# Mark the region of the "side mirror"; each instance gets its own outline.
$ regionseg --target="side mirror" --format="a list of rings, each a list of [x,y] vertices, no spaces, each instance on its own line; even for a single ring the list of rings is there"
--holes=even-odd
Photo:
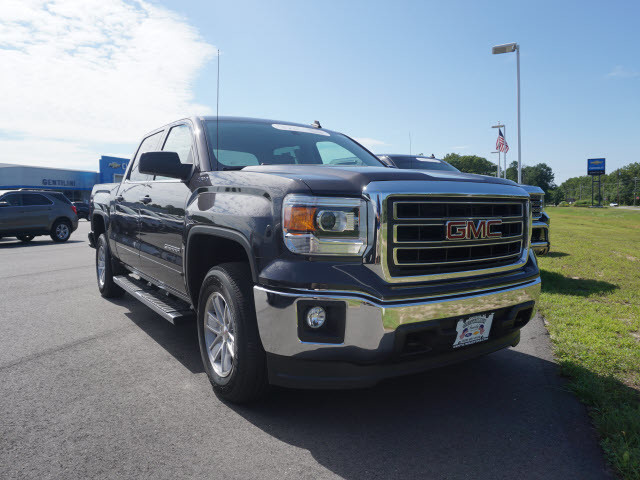
[[[145,152],[140,156],[139,171],[144,174],[155,175],[186,180],[191,176],[193,165],[189,164],[182,164],[178,155],[176,152],[162,151]]]
[[[0,207],[5,207],[10,206],[9,202],[5,201],[0,201]]]

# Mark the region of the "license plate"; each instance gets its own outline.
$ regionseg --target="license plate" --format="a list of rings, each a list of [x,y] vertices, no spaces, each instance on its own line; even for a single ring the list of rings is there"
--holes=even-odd
[[[463,347],[488,340],[494,314],[490,313],[491,314],[482,314],[476,315],[459,320],[456,327],[457,332],[456,339],[453,344],[453,348]]]

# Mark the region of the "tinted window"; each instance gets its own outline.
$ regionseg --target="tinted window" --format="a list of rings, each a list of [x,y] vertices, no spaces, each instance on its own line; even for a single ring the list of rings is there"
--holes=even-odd
[[[146,138],[142,141],[137,153],[129,176],[129,180],[134,181],[147,181],[151,179],[151,175],[140,173],[138,169],[139,165],[139,159],[142,154],[150,151],[154,151],[158,148],[158,143],[161,137],[162,131],[154,134]]]
[[[179,126],[172,127],[168,135],[163,148],[164,151],[176,152],[180,158],[181,163],[186,164],[193,164],[192,141],[191,129],[186,125],[177,125]]]
[[[25,206],[39,206],[50,205],[53,203],[44,196],[40,194],[30,193],[22,194],[23,204]]]
[[[393,156],[388,157],[400,168],[426,170],[434,170],[458,172],[460,171],[446,162],[436,158],[424,157],[418,157],[406,155],[398,156]]]
[[[164,144],[163,151],[167,151],[176,152],[180,159],[181,163],[186,164],[193,164],[192,136],[190,128],[186,125],[179,125],[171,128]],[[175,178],[159,176],[155,176],[155,180],[170,180],[177,181]]]
[[[8,194],[2,198],[2,201],[6,201],[8,203],[12,206],[21,206],[22,204],[22,194]]]
[[[412,167],[412,158],[410,157],[393,157],[392,160],[396,167],[402,169],[411,169]]]
[[[347,165],[380,167],[384,165],[375,157],[344,135],[310,127],[296,126],[282,124],[245,121],[227,121],[220,122],[218,127],[215,121],[208,121],[206,129],[211,156],[217,158],[221,168],[239,168],[250,165],[319,165],[334,166]],[[219,138],[219,150],[217,143]]]
[[[61,201],[65,203],[69,204],[73,203],[62,193],[57,192],[53,192],[48,194],[50,195]]]

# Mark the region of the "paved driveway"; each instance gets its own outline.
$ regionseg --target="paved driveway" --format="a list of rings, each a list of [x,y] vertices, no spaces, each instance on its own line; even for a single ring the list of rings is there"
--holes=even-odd
[[[264,403],[249,408],[223,405],[212,392],[200,362],[193,323],[175,327],[129,297],[114,301],[102,300],[98,293],[93,273],[94,253],[85,242],[88,225],[83,220],[69,243],[59,245],[42,236],[26,246],[7,238],[0,241],[0,478],[111,478],[314,479],[323,478],[370,479],[408,478],[479,479],[608,479],[598,444],[583,407],[564,389],[551,360],[546,332],[538,317],[524,329],[521,345],[474,361],[358,391],[308,391],[276,390]]]

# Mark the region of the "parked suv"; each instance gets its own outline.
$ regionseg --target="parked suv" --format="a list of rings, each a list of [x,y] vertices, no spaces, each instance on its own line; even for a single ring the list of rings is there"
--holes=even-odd
[[[530,248],[530,197],[520,186],[499,179],[455,173],[422,172],[387,168],[374,154],[343,134],[314,125],[231,117],[192,117],[155,129],[144,136],[121,182],[93,187],[90,242],[95,248],[97,286],[104,298],[128,293],[172,323],[196,314],[199,343],[204,368],[216,392],[226,400],[242,402],[259,396],[268,384],[317,388],[352,388],[374,384],[384,378],[413,373],[486,354],[519,343],[521,328],[531,319],[540,290],[540,278],[536,258]]]
[[[14,236],[23,242],[29,242],[37,235],[50,235],[54,242],[64,242],[68,240],[71,234],[78,226],[78,219],[75,207],[71,203],[62,193],[34,190],[0,191],[0,237]]]
[[[531,239],[531,246],[535,253],[539,255],[544,255],[548,253],[550,249],[550,241],[549,232],[550,218],[544,210],[544,192],[540,187],[528,185],[518,185],[523,189],[529,193],[531,198],[532,219],[533,219]],[[387,165],[393,168],[411,169],[448,172],[461,172],[446,161],[433,157],[415,156],[403,154],[386,154],[377,156]],[[509,180],[498,179],[513,184],[517,184]],[[475,174],[465,174],[476,176]]]
[[[73,202],[73,206],[75,207],[77,212],[78,218],[83,219],[89,219],[90,210],[90,206],[88,203],[80,202]]]

